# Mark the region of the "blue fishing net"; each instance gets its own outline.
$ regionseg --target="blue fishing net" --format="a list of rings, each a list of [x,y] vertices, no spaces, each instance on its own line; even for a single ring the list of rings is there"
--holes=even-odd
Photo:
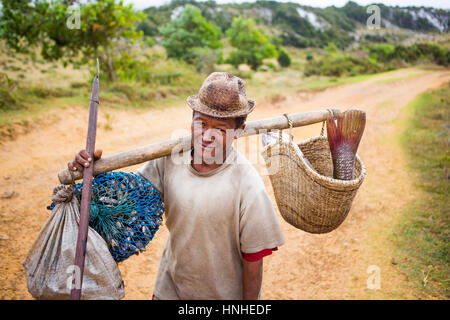
[[[106,242],[115,261],[120,262],[145,250],[146,245],[152,240],[161,223],[164,210],[164,205],[159,192],[149,181],[134,173],[116,172],[109,172],[98,175],[93,179],[89,226],[98,232]],[[74,194],[81,202],[82,183],[74,185]],[[49,208],[53,209],[55,205],[53,202]]]

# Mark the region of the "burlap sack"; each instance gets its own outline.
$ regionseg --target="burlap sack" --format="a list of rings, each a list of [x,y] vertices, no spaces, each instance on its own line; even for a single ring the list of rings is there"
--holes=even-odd
[[[35,299],[69,299],[71,290],[73,276],[75,255],[79,220],[79,202],[73,195],[73,190],[71,186],[57,185],[54,190],[52,199],[56,204],[49,218],[41,230],[31,247],[23,263],[26,273],[28,290]],[[120,271],[116,263],[113,259],[103,238],[93,229],[89,227],[83,278],[81,299],[120,299],[124,297],[124,287]]]

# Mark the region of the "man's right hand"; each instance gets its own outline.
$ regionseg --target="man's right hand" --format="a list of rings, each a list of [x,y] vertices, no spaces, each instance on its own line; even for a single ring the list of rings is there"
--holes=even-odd
[[[87,153],[86,150],[81,150],[75,157],[73,161],[72,162],[68,162],[67,166],[70,171],[78,171],[83,172],[84,168],[90,167],[89,166],[92,161],[92,160]],[[94,151],[94,161],[100,159],[102,154],[102,151],[103,150],[99,149]]]

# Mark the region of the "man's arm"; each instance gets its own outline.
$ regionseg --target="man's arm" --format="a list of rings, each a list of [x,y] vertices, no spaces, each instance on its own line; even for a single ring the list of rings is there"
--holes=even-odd
[[[243,300],[257,300],[261,287],[262,282],[263,266],[263,259],[259,259],[259,260],[252,262],[245,260],[243,262],[243,272],[242,276],[243,288]]]

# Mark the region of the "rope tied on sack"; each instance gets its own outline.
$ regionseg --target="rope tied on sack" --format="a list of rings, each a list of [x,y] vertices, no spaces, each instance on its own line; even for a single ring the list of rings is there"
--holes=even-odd
[[[71,186],[60,185],[62,184],[56,186],[53,190],[52,201],[56,204],[66,203],[71,201],[73,197],[73,187]]]

